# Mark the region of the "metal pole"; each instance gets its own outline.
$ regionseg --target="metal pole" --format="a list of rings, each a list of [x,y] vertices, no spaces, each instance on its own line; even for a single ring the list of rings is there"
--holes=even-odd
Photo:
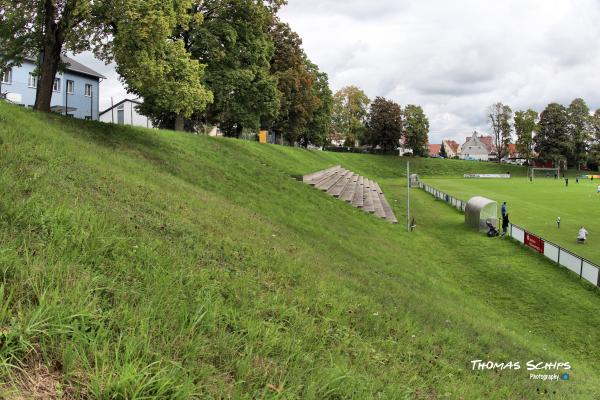
[[[113,121],[111,121],[114,125],[114,100],[112,96],[111,97],[111,120]]]
[[[411,163],[407,162],[407,229],[409,233],[410,231],[410,164]]]

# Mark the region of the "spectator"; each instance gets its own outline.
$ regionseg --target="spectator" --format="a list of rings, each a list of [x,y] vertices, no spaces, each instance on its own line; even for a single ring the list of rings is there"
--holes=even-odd
[[[576,182],[578,185],[579,181],[579,177],[576,177]]]
[[[586,229],[582,226],[578,233],[577,240],[578,243],[586,243],[588,233]]]
[[[509,223],[509,215],[507,214],[505,214],[502,219],[502,236],[504,236],[506,235]]]
[[[507,206],[506,202],[503,202],[501,209],[501,214],[503,218],[504,218],[504,217],[507,213]],[[599,188],[600,190],[600,185]]]
[[[568,187],[569,183],[569,179],[567,178],[565,179],[566,187]]]

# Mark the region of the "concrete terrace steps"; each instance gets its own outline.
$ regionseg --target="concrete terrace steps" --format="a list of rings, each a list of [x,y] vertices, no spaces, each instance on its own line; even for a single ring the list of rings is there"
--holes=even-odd
[[[304,176],[303,175],[302,181],[321,190],[366,212],[371,213],[394,224],[398,223],[397,219],[394,214],[381,189],[377,183],[343,168],[339,165]]]

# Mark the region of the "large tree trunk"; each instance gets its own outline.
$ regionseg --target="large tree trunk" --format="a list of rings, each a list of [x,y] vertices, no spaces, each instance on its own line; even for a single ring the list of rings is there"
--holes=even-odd
[[[40,70],[41,73],[38,84],[34,109],[45,112],[50,112],[52,93],[53,95],[53,87],[60,59],[60,47],[57,52],[56,46],[51,46],[55,48],[46,45],[44,52]]]
[[[184,131],[185,129],[185,120],[183,116],[183,115],[180,114],[176,116],[174,126],[174,130],[177,131]]]
[[[52,94],[53,92],[53,86],[57,71],[64,41],[64,35],[62,31],[61,24],[57,24],[55,21],[56,8],[53,0],[46,0],[44,3],[45,12],[44,21],[45,28],[44,39],[44,47],[41,55],[40,76],[37,89],[34,109],[45,112],[50,112]],[[69,12],[65,9],[65,13]]]

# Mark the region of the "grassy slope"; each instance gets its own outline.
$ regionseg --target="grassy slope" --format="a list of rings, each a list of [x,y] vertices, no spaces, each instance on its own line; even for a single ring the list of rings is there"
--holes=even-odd
[[[479,180],[445,179],[428,179],[427,182],[438,188],[465,200],[475,195],[481,195],[494,199],[499,202],[506,201],[509,206],[509,213],[512,222],[523,227],[580,255],[600,264],[600,249],[599,245],[600,221],[596,217],[600,210],[600,196],[597,192],[598,181],[582,180],[578,185],[572,177],[567,188],[563,180],[540,178],[531,183],[525,178],[514,178],[510,180]],[[577,244],[575,239],[578,231],[583,224],[590,233],[588,244],[584,245]],[[557,230],[556,219],[561,216],[561,228]]]
[[[404,212],[404,161],[399,158],[323,153],[183,134],[116,127],[37,114],[0,104],[0,268],[2,276],[0,375],[7,387],[23,390],[23,375],[31,374],[30,364],[40,362],[54,372],[65,394],[72,391],[96,398],[157,398],[222,397],[245,398],[530,398],[545,390],[551,398],[591,398],[598,393],[600,322],[598,293],[546,261],[506,241],[491,241],[465,229],[459,214],[424,193],[415,190],[413,204],[419,227],[414,234],[365,214],[289,177],[340,164],[379,181],[401,220]],[[475,372],[468,370],[470,359],[569,361],[574,366],[572,382],[558,384],[529,381],[527,371]],[[416,159],[412,168],[422,173],[494,172],[494,165]],[[8,364],[25,366],[22,373]]]

